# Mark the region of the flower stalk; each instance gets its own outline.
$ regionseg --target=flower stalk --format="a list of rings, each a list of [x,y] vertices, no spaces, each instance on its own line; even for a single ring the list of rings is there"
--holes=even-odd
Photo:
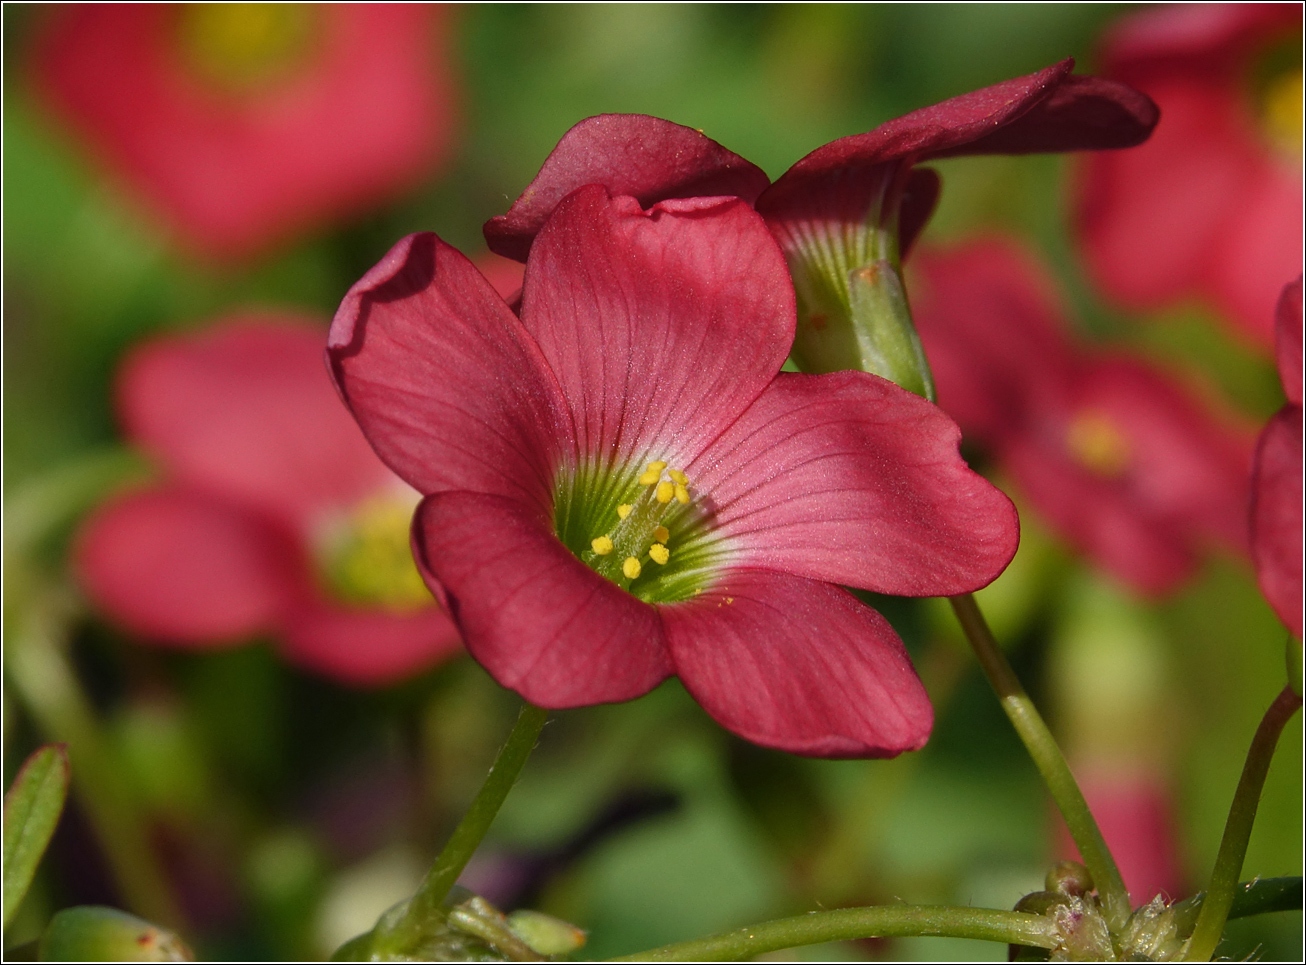
[[[1185,961],[1209,961],[1218,945],[1238,887],[1238,881],[1263,787],[1278,739],[1288,721],[1302,705],[1302,697],[1289,686],[1285,686],[1265,714],[1253,739],[1227,820],[1211,879],[1191,937],[1181,959]]]
[[[483,785],[400,918],[385,934],[376,936],[373,943],[375,952],[403,953],[417,947],[429,921],[444,919],[442,904],[491,825],[535,746],[549,713],[546,709],[525,703],[507,740],[497,756]]]
[[[949,598],[956,615],[1008,717],[1031,756],[1061,813],[1091,875],[1103,905],[1104,915],[1113,934],[1119,933],[1129,918],[1131,907],[1122,877],[1067,763],[1052,734],[999,648],[973,596],[966,594]]]

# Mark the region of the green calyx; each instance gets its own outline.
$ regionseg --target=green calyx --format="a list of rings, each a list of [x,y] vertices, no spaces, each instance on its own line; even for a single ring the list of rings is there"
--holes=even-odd
[[[711,585],[721,553],[720,542],[710,533],[710,521],[692,481],[683,472],[659,459],[637,466],[612,467],[594,464],[560,472],[555,489],[554,522],[556,535],[577,558],[600,575],[647,603],[667,603],[690,599]]]

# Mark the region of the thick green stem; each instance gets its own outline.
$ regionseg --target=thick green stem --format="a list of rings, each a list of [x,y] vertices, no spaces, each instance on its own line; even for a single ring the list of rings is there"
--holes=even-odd
[[[1064,819],[1102,901],[1104,915],[1113,934],[1118,934],[1129,918],[1131,907],[1122,877],[1067,763],[1053,736],[998,646],[973,596],[967,594],[949,598],[958,619],[1006,713],[1033,760]]]
[[[1187,961],[1208,961],[1218,946],[1234,897],[1263,787],[1278,739],[1285,725],[1302,704],[1302,697],[1287,685],[1267,710],[1253,739],[1234,797],[1210,882],[1191,937],[1181,959]]]
[[[548,716],[548,710],[526,703],[522,708],[514,728],[493,764],[485,782],[409,904],[404,916],[380,942],[386,949],[402,951],[416,945],[421,939],[425,925],[439,915],[441,905],[490,827],[534,748]]]
[[[177,928],[184,922],[150,839],[146,822],[123,779],[121,766],[113,759],[94,713],[79,684],[64,649],[67,624],[71,618],[71,604],[54,599],[37,598],[13,616],[13,630],[7,646],[7,678],[44,735],[68,745],[73,786],[81,806],[91,822],[127,908],[155,923]]]
[[[706,938],[672,944],[612,960],[617,961],[720,961],[746,959],[765,952],[824,942],[879,937],[948,936],[1048,948],[1055,946],[1051,923],[1046,917],[1010,911],[941,906],[892,905],[810,912],[805,915],[771,921]]]

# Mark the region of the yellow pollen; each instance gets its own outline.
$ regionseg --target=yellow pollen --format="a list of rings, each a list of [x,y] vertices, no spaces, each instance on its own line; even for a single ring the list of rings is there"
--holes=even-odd
[[[1285,73],[1274,79],[1265,91],[1263,104],[1265,125],[1271,140],[1286,153],[1300,157],[1302,150],[1303,120],[1303,75],[1299,69]]]
[[[641,571],[641,565],[638,559],[632,556],[625,559],[622,565],[622,571],[626,578],[632,580],[638,577]]]
[[[621,519],[625,519],[632,510],[631,504],[623,504],[618,505],[617,510],[618,517]]]
[[[653,532],[654,539],[658,542],[665,544],[669,539],[670,535],[669,530],[663,526],[657,526]]]
[[[661,476],[660,470],[649,469],[642,474],[637,481],[642,485],[651,485],[655,484],[660,480]]]
[[[668,470],[668,474],[675,483],[687,486],[688,484],[688,479],[686,475],[679,470],[673,468]]]
[[[1129,442],[1115,422],[1100,412],[1082,411],[1072,419],[1066,431],[1066,445],[1071,455],[1083,466],[1094,472],[1107,477],[1119,477],[1129,468],[1132,454]]]
[[[647,470],[660,473],[669,465],[664,461],[653,461],[648,464],[646,468]]]
[[[613,550],[614,546],[610,537],[606,535],[595,538],[591,542],[592,548],[596,555],[603,556],[609,555]]]
[[[669,551],[666,546],[660,543],[654,543],[649,549],[649,555],[652,560],[660,565],[665,565],[669,559]]]
[[[658,483],[655,495],[657,502],[664,504],[669,503],[675,494],[676,487],[670,482],[665,481]]]
[[[674,487],[674,495],[676,500],[682,504],[688,504],[690,501],[689,493],[685,485],[677,483]],[[659,488],[659,499],[660,497],[660,486]]]

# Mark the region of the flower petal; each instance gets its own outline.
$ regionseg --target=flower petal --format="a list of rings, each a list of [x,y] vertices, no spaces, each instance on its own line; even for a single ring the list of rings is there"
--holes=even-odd
[[[1256,457],[1252,488],[1251,527],[1252,551],[1262,592],[1285,625],[1300,639],[1303,632],[1303,543],[1302,408],[1288,404],[1271,420],[1262,434]]]
[[[156,339],[137,348],[125,362],[118,380],[118,407],[127,432],[183,482],[275,515],[304,530],[321,512],[357,501],[392,479],[334,394],[321,362],[323,330],[296,316],[247,314],[197,333]]]
[[[718,198],[661,202],[646,214],[631,197],[609,199],[603,187],[590,186],[573,193],[557,210],[538,238],[526,270],[521,317],[558,378],[571,411],[580,455],[624,462],[649,457],[684,464],[728,425],[764,388],[783,363],[792,341],[795,319],[793,288],[781,253],[759,217],[743,201]]]
[[[292,544],[274,526],[248,512],[191,490],[172,488],[137,492],[109,502],[91,516],[81,530],[74,553],[76,572],[89,597],[112,619],[152,641],[189,649],[205,649],[239,645],[247,638],[272,627],[294,585],[299,564]]]
[[[531,244],[552,211],[562,199],[585,184],[602,184],[612,196],[631,195],[647,207],[665,199],[719,196],[736,196],[751,204],[770,181],[760,169],[694,129],[654,117],[637,114],[604,114],[582,120],[566,133],[544,163],[536,177],[507,212],[486,222],[484,233],[491,251],[524,262]]]
[[[377,610],[352,609],[315,600],[297,606],[284,618],[282,652],[290,662],[350,685],[378,688],[413,677],[447,660],[461,650],[459,633],[450,618],[438,607],[434,605],[412,613],[395,614]]]
[[[405,237],[348,292],[333,321],[328,340],[328,361],[341,393],[379,456],[418,491],[428,493],[454,488],[504,494],[548,507],[557,451],[571,452],[570,434],[554,382],[533,341],[501,298],[466,258],[431,233]]]
[[[1303,281],[1300,275],[1296,281],[1286,286],[1282,291],[1276,314],[1276,360],[1282,386],[1288,401],[1301,407],[1303,392]]]
[[[462,632],[468,650],[501,683],[537,705],[560,708],[631,699],[647,692],[672,672],[657,611],[582,565],[553,535],[546,520],[526,506],[504,498],[473,493],[449,492],[427,497],[419,507],[413,530],[421,569],[439,581],[439,594]]]
[[[782,373],[758,399],[688,470],[700,497],[715,517],[714,535],[722,537],[741,564],[898,595],[941,596],[973,591],[992,581],[1016,553],[1019,525],[1011,501],[984,479],[971,471],[957,452],[959,429],[939,408],[887,381],[864,373],[846,372],[815,376]]]
[[[721,725],[750,741],[789,752],[820,757],[887,757],[925,745],[934,719],[929,700],[897,635],[882,616],[835,586],[773,573],[738,570],[729,572],[714,589],[691,601],[659,607],[677,673],[689,691]]]
[[[1046,152],[1130,146],[1146,139],[1158,117],[1150,100],[1125,85],[1096,78],[1070,78],[1073,60],[1066,60],[1035,73],[970,92],[890,121],[865,134],[849,136],[824,145],[797,162],[757,199],[757,207],[770,221],[809,216],[814,203],[823,213],[831,210],[831,195],[837,196],[849,220],[856,224],[866,217],[873,167],[900,161],[911,162],[965,154]]]

